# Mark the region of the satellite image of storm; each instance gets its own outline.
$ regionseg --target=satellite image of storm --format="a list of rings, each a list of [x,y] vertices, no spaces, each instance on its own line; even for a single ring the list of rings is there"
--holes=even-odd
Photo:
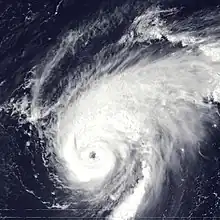
[[[0,219],[13,220],[33,219],[91,220],[95,219],[106,220],[195,220],[220,220],[220,0],[0,0]]]

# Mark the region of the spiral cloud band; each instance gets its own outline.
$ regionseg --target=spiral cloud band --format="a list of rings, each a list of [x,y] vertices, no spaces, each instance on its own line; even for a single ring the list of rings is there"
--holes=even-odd
[[[46,140],[46,151],[52,153],[50,166],[56,167],[60,180],[73,191],[74,195],[84,199],[94,208],[104,203],[98,214],[102,215],[105,210],[112,210],[108,219],[132,219],[146,208],[150,209],[159,197],[168,168],[177,174],[181,167],[181,158],[189,157],[193,160],[198,151],[198,144],[208,137],[205,128],[206,122],[215,125],[216,109],[209,101],[219,102],[220,40],[215,35],[216,28],[209,26],[209,36],[202,35],[196,36],[193,30],[180,30],[186,23],[193,22],[194,16],[185,21],[180,21],[176,24],[167,24],[160,18],[161,14],[171,13],[175,11],[163,11],[157,8],[150,8],[134,18],[132,22],[118,41],[102,47],[99,52],[95,54],[91,63],[79,65],[68,72],[68,81],[60,95],[44,98],[46,89],[55,78],[56,73],[67,55],[71,54],[74,59],[79,52],[76,45],[80,45],[82,51],[95,37],[108,33],[112,26],[117,26],[123,21],[126,7],[107,16],[101,16],[91,23],[69,33],[63,38],[61,44],[50,52],[45,60],[37,67],[32,70],[34,77],[28,85],[32,90],[32,97],[28,114],[29,121],[35,124],[39,131]],[[167,41],[166,53],[155,51],[152,45],[156,42]],[[27,96],[23,98],[19,103],[21,111],[26,111]],[[218,12],[209,16],[217,16]],[[199,18],[203,20],[201,13]],[[201,31],[206,32],[205,27]]]

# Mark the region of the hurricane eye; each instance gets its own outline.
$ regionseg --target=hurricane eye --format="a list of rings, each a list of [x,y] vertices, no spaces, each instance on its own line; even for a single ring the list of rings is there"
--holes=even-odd
[[[96,159],[97,156],[95,152],[93,150],[91,153],[90,151],[89,158],[92,159]]]

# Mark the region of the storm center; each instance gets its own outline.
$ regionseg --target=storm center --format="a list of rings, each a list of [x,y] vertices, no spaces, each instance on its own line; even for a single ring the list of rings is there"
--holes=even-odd
[[[96,154],[93,150],[91,153],[90,151],[89,158],[91,159],[95,159],[96,158]]]

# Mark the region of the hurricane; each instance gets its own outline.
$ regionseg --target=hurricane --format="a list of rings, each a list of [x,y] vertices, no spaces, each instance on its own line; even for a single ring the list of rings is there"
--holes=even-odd
[[[11,115],[19,118],[19,122],[22,126],[29,125],[28,130],[34,131],[39,140],[40,155],[49,180],[54,184],[53,201],[39,197],[37,191],[28,191],[44,201],[48,209],[57,207],[63,210],[71,210],[71,215],[83,218],[123,219],[127,220],[154,215],[159,205],[168,200],[168,189],[171,181],[175,189],[172,198],[172,207],[167,212],[167,216],[174,216],[179,212],[183,197],[178,187],[183,187],[187,178],[187,170],[194,170],[198,159],[208,146],[204,144],[210,139],[210,130],[217,130],[219,121],[218,104],[220,100],[220,40],[219,36],[220,26],[219,8],[205,11],[201,10],[194,12],[183,18],[178,16],[182,9],[173,7],[168,9],[155,5],[146,5],[138,3],[132,6],[124,4],[108,12],[99,12],[94,16],[65,31],[29,71],[17,94],[2,106],[2,111],[10,108]],[[31,142],[34,138],[30,132],[25,146],[31,146]],[[104,41],[104,37],[109,36],[110,40]],[[113,31],[117,37],[111,37]]]

